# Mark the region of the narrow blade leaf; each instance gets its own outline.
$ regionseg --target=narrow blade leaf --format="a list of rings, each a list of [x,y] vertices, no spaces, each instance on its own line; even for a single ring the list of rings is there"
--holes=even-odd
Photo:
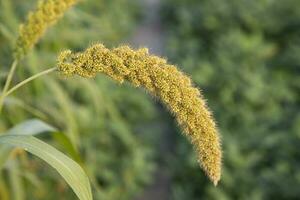
[[[10,134],[8,135],[0,136],[0,144],[4,144],[9,145],[16,147],[20,147],[29,152],[37,156],[46,162],[50,165],[57,170],[57,171],[65,180],[68,183],[80,200],[92,200],[92,196],[90,184],[88,178],[85,173],[79,165],[74,161],[53,147],[42,141],[32,136],[22,135],[14,135]]]
[[[57,130],[56,128],[38,119],[29,119],[31,120],[27,120],[15,126],[2,134],[21,135],[35,135],[48,132],[56,132]],[[10,147],[4,146],[6,147],[0,147],[0,171],[6,162],[9,156],[9,154],[12,148]]]
[[[6,132],[6,134],[21,135],[34,135],[45,132],[53,132],[57,131],[57,129],[50,125],[40,120],[36,119],[30,119],[15,126]]]

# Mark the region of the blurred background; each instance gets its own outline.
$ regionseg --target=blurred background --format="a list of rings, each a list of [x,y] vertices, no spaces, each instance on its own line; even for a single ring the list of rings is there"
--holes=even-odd
[[[162,105],[140,89],[134,88],[128,84],[120,86],[105,76],[99,75],[94,80],[75,77],[67,80],[54,74],[36,80],[6,99],[4,111],[0,117],[0,133],[27,119],[35,118],[40,119],[58,128],[67,137],[63,138],[58,134],[44,134],[39,137],[74,159],[86,168],[92,183],[94,198],[98,200],[200,200],[265,200],[269,199],[288,200],[300,199],[300,0],[294,0],[89,0],[82,2],[67,12],[64,18],[51,28],[31,53],[19,65],[15,82],[55,65],[57,53],[66,49],[81,50],[96,42],[101,42],[110,47],[114,47],[120,44],[128,44],[134,47],[148,47],[151,53],[164,57],[191,76],[197,86],[201,88],[209,106],[213,112],[222,136],[224,157],[222,179],[217,188],[213,186],[199,167],[191,146],[182,135],[172,116],[166,111]],[[25,200],[76,199],[75,195],[59,175],[42,161],[34,157],[25,157],[15,152],[4,166],[0,174],[0,199]],[[2,86],[9,66],[13,59],[11,51],[18,33],[18,26],[26,17],[26,13],[34,8],[38,0],[0,0],[0,59],[1,73],[0,80]]]

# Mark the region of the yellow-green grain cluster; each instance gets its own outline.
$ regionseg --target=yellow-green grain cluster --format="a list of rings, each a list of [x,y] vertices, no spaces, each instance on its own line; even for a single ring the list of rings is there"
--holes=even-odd
[[[18,59],[24,56],[38,41],[44,33],[48,27],[56,22],[66,11],[69,8],[79,0],[46,0],[44,1],[40,1],[36,10],[28,14],[26,22],[20,26],[19,31],[19,36],[16,43],[15,53],[15,57]]]
[[[212,181],[216,185],[220,178],[221,172],[221,148],[219,136],[213,119],[199,90],[192,86],[191,79],[178,70],[175,66],[167,64],[166,60],[149,54],[147,49],[133,50],[127,46],[122,46],[111,50],[106,48],[100,43],[89,48],[85,51],[81,53],[73,53],[69,50],[61,53],[58,59],[58,69],[65,75],[71,75],[76,74],[85,77],[94,77],[98,72],[106,74],[115,80],[121,83],[126,80],[130,82],[137,87],[142,86],[153,95],[159,98],[169,109],[175,116],[179,124],[183,129],[185,134],[194,146],[201,166]]]

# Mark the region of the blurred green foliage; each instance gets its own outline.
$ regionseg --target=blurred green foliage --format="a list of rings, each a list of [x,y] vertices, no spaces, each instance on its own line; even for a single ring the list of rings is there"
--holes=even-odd
[[[61,133],[41,136],[45,140],[55,146],[81,164],[88,174],[92,183],[94,199],[114,200],[119,199],[132,199],[151,179],[151,173],[154,169],[153,154],[144,135],[156,129],[148,130],[140,127],[147,127],[153,122],[156,115],[154,104],[146,94],[127,85],[120,86],[104,76],[99,76],[93,80],[87,80],[77,77],[66,80],[56,74],[52,74],[34,81],[20,89],[12,96],[6,99],[4,110],[0,117],[0,133],[17,124],[30,118],[38,118],[43,120],[62,131]],[[83,1],[66,13],[65,17],[49,30],[32,52],[23,60],[19,64],[16,78],[12,81],[15,83],[45,69],[55,66],[56,55],[61,51],[70,48],[77,50],[84,48],[98,40],[109,46],[122,42],[135,26],[140,16],[138,5],[136,1],[128,0],[93,0],[91,1]],[[16,200],[31,199],[75,199],[74,195],[63,180],[51,169],[41,161],[26,154],[14,154],[0,173],[0,200],[12,199]],[[14,0],[0,0],[0,60],[1,72],[0,83],[2,87],[12,59],[12,50],[18,31],[19,24],[23,22],[28,11],[35,8],[37,1],[33,0],[22,1]]]
[[[175,166],[172,171],[172,199],[178,200],[207,199],[225,200],[240,199],[246,200],[275,199],[286,199],[291,200],[300,198],[300,153],[299,149],[300,143],[300,8],[300,0],[277,1],[273,0],[185,0],[165,0],[162,11],[164,24],[167,31],[167,47],[169,59],[183,68],[203,91],[208,103],[215,115],[223,140],[224,157],[223,176],[219,186],[215,188],[205,179],[196,162],[190,147],[184,139],[178,137],[176,141],[176,152],[169,167]]]

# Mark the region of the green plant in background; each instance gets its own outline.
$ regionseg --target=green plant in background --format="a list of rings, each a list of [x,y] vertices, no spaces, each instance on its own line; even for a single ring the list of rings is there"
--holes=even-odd
[[[300,84],[299,80],[300,68],[300,14],[299,10],[300,4],[298,0],[279,1],[241,0],[226,1],[218,0],[190,0],[186,1],[176,0],[166,0],[162,12],[164,16],[163,21],[169,31],[167,44],[168,56],[171,60],[184,68],[207,94],[208,102],[214,113],[223,136],[224,159],[222,179],[216,189],[206,183],[198,172],[189,147],[183,139],[178,138],[176,145],[177,149],[171,166],[175,166],[172,173],[172,199],[225,199],[249,199],[253,200],[266,199],[299,199],[300,172],[299,127]]]
[[[66,83],[53,76],[48,76],[30,83],[29,81],[50,71],[38,72],[42,71],[41,66],[53,66],[54,56],[57,51],[68,46],[76,48],[95,38],[111,43],[118,41],[126,35],[134,23],[136,14],[134,1],[120,0],[112,1],[97,1],[81,2],[78,8],[73,8],[67,13],[63,23],[59,22],[56,28],[50,30],[37,47],[38,51],[34,51],[22,60],[22,67],[19,68],[10,83],[14,83],[18,80],[27,80],[8,92],[11,93],[25,83],[28,84],[16,93],[5,98],[0,123],[0,131],[4,132],[14,125],[22,123],[30,118],[40,118],[63,132],[51,131],[51,135],[42,134],[41,136],[54,146],[62,150],[85,169],[91,180],[95,199],[129,199],[137,195],[145,183],[149,182],[153,167],[152,154],[147,145],[143,144],[139,138],[133,134],[135,127],[129,125],[128,121],[134,119],[125,117],[116,104],[116,100],[125,97],[129,92],[140,101],[124,98],[123,107],[127,104],[134,104],[139,114],[140,123],[147,118],[153,118],[154,112],[153,107],[144,94],[132,91],[129,87],[120,88],[107,79],[101,78],[92,82],[80,79],[70,80]],[[20,151],[14,150],[10,155],[5,147],[0,154],[0,161],[10,158],[5,164],[1,172],[0,191],[0,198],[5,199],[73,199],[74,195],[56,175],[38,160]],[[0,0],[0,14],[0,50],[1,66],[7,66],[13,58],[11,53],[15,42],[14,35],[18,26],[18,13],[25,14],[34,1],[18,2],[20,1]],[[35,134],[38,126],[25,122],[27,129],[31,129],[28,134]],[[1,83],[4,84],[7,73],[1,67]],[[25,134],[25,127],[18,129],[20,134]],[[46,4],[41,3],[40,8],[54,1],[44,1]],[[121,10],[128,5],[126,14]],[[22,147],[31,151],[23,142]],[[74,185],[80,188],[84,182]],[[33,37],[31,41],[36,41],[39,37]],[[146,104],[150,109],[143,110]],[[113,88],[114,92],[106,93]],[[76,35],[74,35],[74,27],[76,27]],[[31,14],[33,20],[36,14]],[[77,167],[70,167],[76,171]],[[120,17],[117,21],[114,16]],[[41,132],[49,132],[48,129]],[[85,198],[91,198],[88,194]],[[45,146],[44,142],[41,146]]]

